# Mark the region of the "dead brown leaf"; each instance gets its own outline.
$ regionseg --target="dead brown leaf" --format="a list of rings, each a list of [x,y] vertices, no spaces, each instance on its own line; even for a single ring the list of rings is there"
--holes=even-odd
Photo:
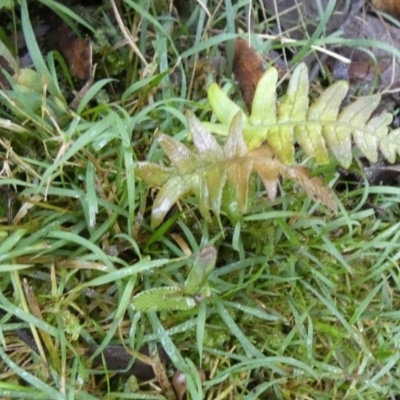
[[[243,39],[237,37],[235,45],[235,51],[233,65],[233,70],[235,77],[238,82],[240,91],[243,99],[249,112],[251,112],[251,107],[256,87],[263,74],[265,71],[263,60],[261,57],[249,43]]]
[[[380,77],[388,68],[391,69],[392,65],[391,59],[382,60],[375,62],[371,59],[365,59],[361,61],[353,60],[348,65],[338,60],[330,59],[327,62],[327,66],[331,69],[333,76],[337,79],[348,79],[352,84],[356,84],[361,81],[368,82],[372,82],[375,78],[377,73]]]
[[[45,51],[50,51],[57,50],[64,56],[68,63],[71,75],[78,79],[89,81],[92,74],[92,46],[89,38],[79,39],[67,23],[57,16],[51,15],[48,22],[34,27],[34,32],[36,39],[43,37]],[[26,42],[22,29],[14,34],[10,35],[9,40],[12,43],[16,42],[19,53],[18,66],[22,68],[32,63],[31,58],[26,48]],[[12,68],[7,62],[5,58],[0,55],[0,68],[3,68],[12,75],[13,73],[17,72],[16,68]],[[9,88],[8,81],[0,70],[0,87]]]
[[[92,48],[91,43],[89,38],[82,39],[74,38],[73,42],[68,44],[63,50],[63,52],[69,63],[71,74],[75,77],[82,80],[88,80],[90,77],[92,66]]]
[[[372,4],[376,9],[384,11],[399,19],[400,19],[400,1],[398,0],[372,0]]]
[[[92,69],[92,46],[89,38],[82,39],[78,38],[70,27],[63,21],[57,19],[59,22],[56,27],[53,23],[48,34],[49,37],[46,42],[46,47],[50,50],[58,50],[67,59],[70,69],[71,75],[82,80],[87,80],[90,78]]]

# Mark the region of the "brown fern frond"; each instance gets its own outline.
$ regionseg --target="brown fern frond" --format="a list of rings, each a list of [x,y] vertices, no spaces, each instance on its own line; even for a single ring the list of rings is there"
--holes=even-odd
[[[160,188],[152,208],[152,219],[151,224],[153,228],[157,227],[175,202],[193,194],[198,200],[199,211],[205,219],[210,220],[210,209],[217,215],[221,212],[224,187],[229,187],[229,202],[237,204],[240,211],[246,214],[249,191],[249,180],[253,173],[257,173],[261,178],[270,199],[274,200],[277,195],[277,185],[280,177],[291,179],[299,183],[310,197],[323,203],[332,209],[336,210],[336,204],[330,188],[323,185],[322,180],[315,178],[310,178],[310,171],[303,167],[287,165],[275,156],[270,146],[265,144],[249,151],[243,136],[242,116],[240,112],[234,116],[230,127],[229,136],[222,148],[215,139],[192,113],[188,112],[187,117],[190,130],[196,150],[195,152],[173,138],[163,134],[159,135],[158,140],[161,146],[171,161],[171,168],[165,168],[153,163],[145,162],[136,163],[135,174],[146,182]]]

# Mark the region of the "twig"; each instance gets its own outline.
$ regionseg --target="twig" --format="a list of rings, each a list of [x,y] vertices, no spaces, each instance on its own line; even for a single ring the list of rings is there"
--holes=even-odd
[[[116,5],[114,0],[111,0],[111,4],[118,24],[123,35],[130,45],[133,50],[138,56],[146,67],[150,66],[149,65],[145,58],[136,44],[134,39],[128,30],[125,26],[119,13]]]

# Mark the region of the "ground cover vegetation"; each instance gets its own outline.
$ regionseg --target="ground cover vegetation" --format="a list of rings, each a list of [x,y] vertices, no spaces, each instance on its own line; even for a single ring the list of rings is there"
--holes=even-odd
[[[314,35],[294,43],[264,38],[258,34],[272,33],[279,18],[261,1],[110,1],[72,2],[12,0],[0,2],[0,53],[2,57],[0,83],[0,218],[0,398],[33,399],[395,399],[400,397],[399,344],[399,187],[386,181],[366,179],[365,156],[372,165],[397,162],[399,130],[391,127],[392,112],[372,84],[367,97],[360,96],[358,88],[338,80],[323,66],[316,79],[310,79],[305,59],[319,48],[342,42],[340,35],[324,31],[337,2],[330,0]],[[244,56],[238,66],[239,35],[256,49]],[[377,45],[353,37],[346,44],[359,48]],[[45,42],[54,35],[63,39],[54,44]],[[257,53],[264,57],[265,68],[260,69]],[[45,26],[49,29],[43,38],[38,32]],[[23,67],[24,48],[30,56]],[[93,69],[89,46],[93,46]]]

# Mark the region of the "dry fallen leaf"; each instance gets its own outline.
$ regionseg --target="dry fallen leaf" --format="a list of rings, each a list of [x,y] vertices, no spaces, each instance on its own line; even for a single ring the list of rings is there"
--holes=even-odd
[[[91,43],[89,38],[82,39],[74,38],[74,40],[65,47],[63,42],[60,42],[60,46],[64,46],[63,50],[62,50],[69,63],[71,74],[78,79],[87,80],[90,78],[92,67],[92,48]]]
[[[48,22],[34,27],[34,32],[36,39],[44,36],[44,46],[46,51],[50,51],[57,50],[65,57],[68,63],[71,75],[78,79],[89,81],[92,74],[92,46],[89,38],[81,39],[76,36],[74,32],[61,18],[51,15]],[[26,49],[26,41],[22,29],[16,33],[10,36],[9,41],[12,43],[16,42],[19,53],[19,58],[18,63],[3,42],[0,39],[0,68],[4,68],[8,72],[12,74],[18,72],[18,69],[30,65],[32,61],[30,56]],[[8,81],[0,70],[0,86],[9,87]]]
[[[243,39],[237,37],[235,45],[235,51],[233,65],[233,70],[235,77],[238,82],[240,91],[247,108],[250,113],[251,111],[251,107],[256,87],[258,83],[265,71],[262,57]]]
[[[400,19],[400,1],[398,0],[372,0],[372,4],[376,9],[381,10],[388,13],[397,18]]]
[[[376,77],[376,73],[381,77],[383,73],[387,74],[386,70],[391,69],[393,63],[388,59],[375,62],[372,59],[352,60],[349,65],[344,63],[339,60],[329,59],[327,61],[327,66],[330,68],[335,79],[343,79],[348,80],[352,84],[356,84],[360,82],[366,82],[371,83]]]
[[[92,69],[92,46],[89,38],[82,39],[78,38],[70,27],[62,20],[56,18],[57,24],[53,23],[48,33],[49,36],[46,42],[46,47],[50,50],[59,50],[67,60],[70,68],[71,75],[78,79],[87,80],[90,78]]]

